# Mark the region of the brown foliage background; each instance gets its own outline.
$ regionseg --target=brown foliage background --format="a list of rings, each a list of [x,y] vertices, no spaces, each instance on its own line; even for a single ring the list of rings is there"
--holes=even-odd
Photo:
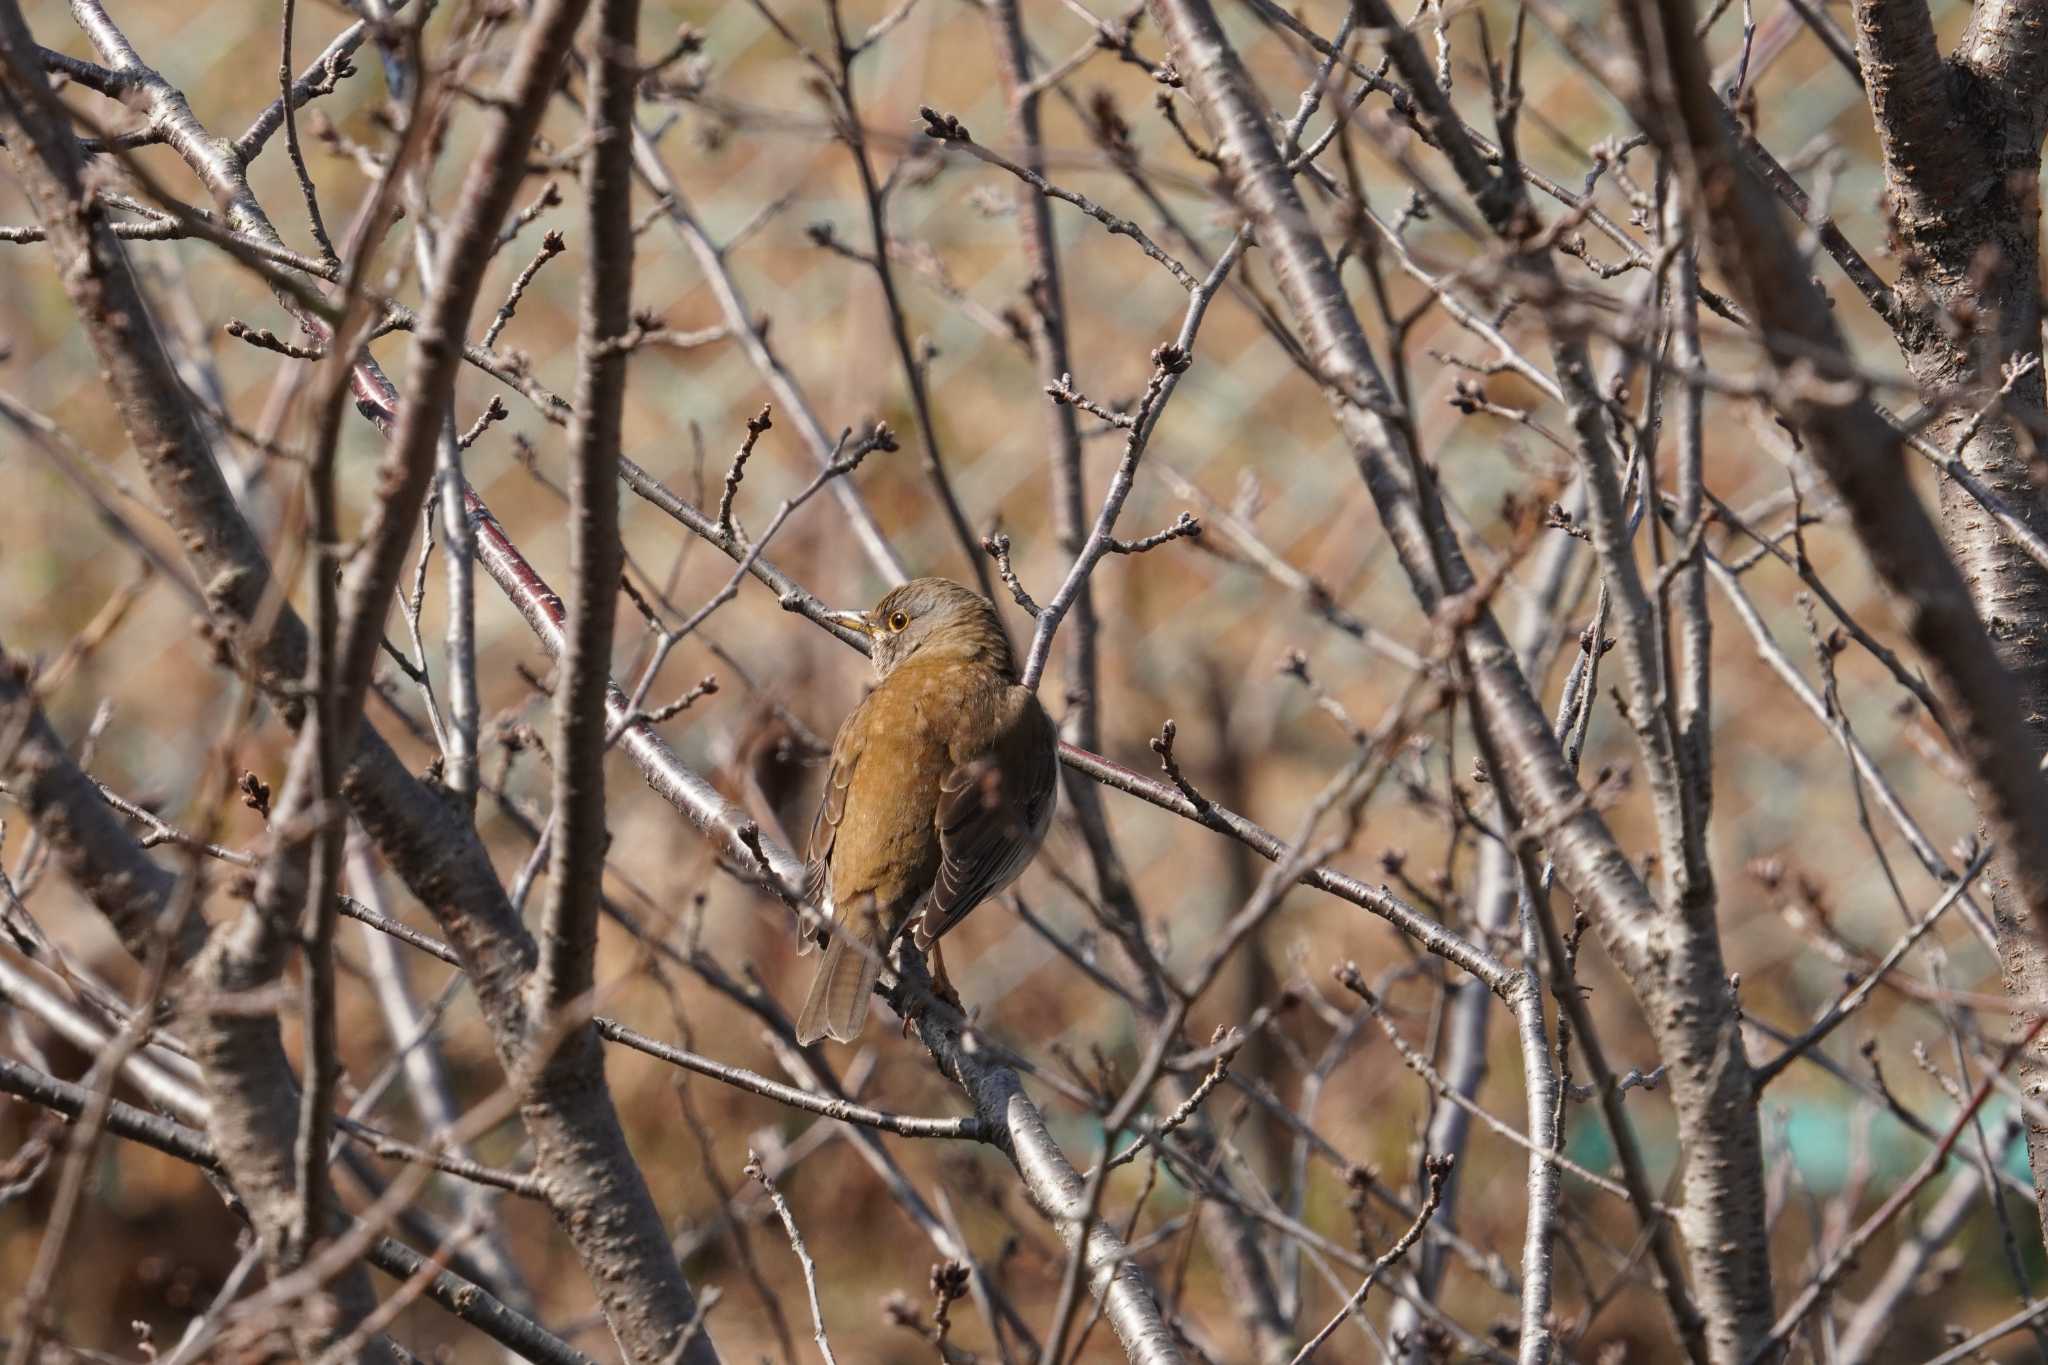
[[[1300,650],[1328,696],[1369,727],[1399,695],[1408,672],[1387,650],[1337,630],[1266,561],[1329,595],[1398,650],[1430,647],[1320,393],[1265,334],[1242,294],[1218,300],[1121,522],[1124,535],[1168,525],[1184,508],[1205,534],[1105,564],[1093,581],[1104,625],[1103,748],[1126,766],[1157,769],[1147,742],[1170,716],[1193,784],[1286,832],[1350,747],[1313,695],[1275,667]],[[823,421],[833,430],[886,420],[905,448],[869,457],[856,482],[911,571],[967,578],[970,572],[917,464],[916,425],[872,273],[817,237],[867,247],[859,189],[810,71],[749,6],[649,4],[641,49],[651,51],[681,22],[705,37],[661,145],[701,221],[721,241],[745,229],[729,263]],[[861,69],[860,98],[878,161],[901,175],[889,201],[912,334],[928,346],[937,438],[977,531],[1001,527],[1042,601],[1065,571],[1049,520],[1042,404],[1029,353],[1009,331],[1025,284],[1010,181],[918,132],[917,106],[953,113],[990,146],[1005,146],[1003,100],[983,14],[953,0],[926,0],[876,47]],[[219,755],[238,698],[166,576],[114,535],[72,481],[24,442],[0,435],[0,630],[15,653],[54,658],[81,637],[93,643],[45,702],[75,743],[104,707],[90,771],[109,787],[181,824],[218,790]],[[1880,954],[1902,924],[1828,731],[1792,702],[1722,598],[1713,598],[1715,781],[1724,942],[1750,1014],[1795,1033],[1842,987],[1842,967],[1814,947],[1822,916],[1842,938]],[[865,665],[750,582],[669,658],[652,700],[678,695],[707,673],[718,691],[663,727],[692,765],[800,841],[817,779],[806,736],[829,736],[865,683]],[[725,1294],[711,1320],[728,1360],[776,1348],[744,1260],[808,1337],[800,1279],[780,1229],[750,1212],[735,1230],[715,1227],[750,1149],[792,1141],[818,1120],[615,1049],[607,1072],[659,1205],[673,1228],[700,1231],[687,1264],[692,1283]],[[172,1342],[234,1262],[237,1225],[198,1173],[125,1144],[107,1147],[61,1289],[59,1334],[78,1346],[132,1354],[138,1324]],[[1292,1105],[1333,1016],[1316,995],[1348,1011],[1329,968],[1350,958],[1387,976],[1396,1019],[1428,1047],[1442,970],[1357,908],[1298,889],[1197,1012],[1192,1036],[1280,1007],[1239,1065]],[[1404,339],[1423,444],[1474,544],[1514,554],[1533,511],[1560,490],[1565,458],[1531,425],[1459,407],[1463,383],[1560,431],[1539,394],[1512,376],[1477,376],[1439,357],[1490,358],[1442,310],[1423,312]],[[1213,255],[1233,225],[1152,100],[1161,87],[1114,53],[1096,53],[1044,104],[1051,176],[1186,247],[1160,224],[1169,212]],[[794,960],[786,911],[716,871],[702,842],[615,757],[610,891],[663,933],[693,938],[794,1008],[810,966]],[[828,1141],[781,1180],[817,1260],[825,1310],[841,1360],[916,1360],[930,1349],[891,1324],[883,1299],[905,1293],[923,1313],[934,1254],[845,1142]],[[1809,1065],[1781,1079],[1763,1106],[1779,1258],[1791,1270],[1923,1150],[1847,1086]],[[1044,1066],[1129,1074],[1141,1049],[1129,1011],[1066,965],[1006,907],[991,905],[949,944],[949,965],[982,1022]],[[135,518],[152,523],[124,437],[45,254],[36,246],[0,247],[0,387],[61,425]],[[301,368],[228,337],[231,317],[284,330],[261,284],[196,243],[130,244],[160,307],[201,368],[187,376],[247,426],[292,438],[304,412]],[[704,507],[769,393],[730,340],[634,357],[625,453]],[[1761,135],[1809,179],[1831,183],[1833,212],[1875,256],[1885,228],[1876,210],[1875,146],[1858,92],[1804,29],[1758,52],[1750,76]],[[1106,404],[1141,390],[1184,294],[1128,241],[1056,205],[1075,348],[1075,386]],[[1481,789],[1464,727],[1438,722],[1411,748],[1338,863],[1368,882],[1396,871],[1456,915],[1473,872],[1441,809],[1446,782]],[[1194,824],[1107,793],[1109,815],[1151,926],[1185,964],[1250,892],[1262,865]],[[216,129],[242,128],[275,95],[276,19],[267,7],[129,6],[128,32]],[[1842,603],[1887,639],[1895,636],[1857,552],[1788,437],[1759,403],[1710,404],[1708,482],[1733,507],[1779,509],[1795,479],[1817,522],[1806,550]],[[973,1147],[890,1140],[922,1189],[944,1192],[970,1239],[1035,1323],[1049,1313],[1063,1257],[999,1159]],[[476,444],[467,471],[509,532],[559,588],[567,577],[563,439],[529,402],[505,393],[513,412]],[[1411,1191],[1428,1093],[1372,1028],[1333,1077],[1314,1120],[1344,1160]],[[1853,648],[1837,658],[1841,704],[1865,744],[1946,848],[1976,826],[1953,764],[1880,666]],[[531,750],[550,671],[526,627],[486,582],[478,595],[486,771],[532,809],[545,809],[547,772]],[[603,1008],[638,1029],[780,1075],[757,1023],[686,978],[660,981],[633,939],[607,925]],[[541,271],[503,341],[556,393],[573,389],[577,259],[574,173],[552,175],[571,202],[542,214],[491,267],[487,311],[538,246],[541,232],[568,234],[568,256]],[[1532,30],[1524,155],[1568,185],[1583,178],[1590,148],[1623,127],[1614,108]],[[1822,1049],[1859,1078],[1871,1046],[1900,1099],[1931,1114],[1950,1112],[1920,1048],[1948,1064],[1940,1018],[1908,997],[1883,991]],[[1233,1359],[1241,1330],[1200,1242],[1185,1191],[1163,1177],[1136,1237],[1167,1228],[1143,1262],[1176,1307]],[[499,1206],[539,1318],[605,1355],[589,1288],[543,1214],[509,1198]],[[630,579],[688,612],[725,582],[731,566],[631,495],[623,499]],[[1524,1154],[1483,1128],[1463,1161],[1459,1231],[1512,1266],[1520,1251]],[[864,606],[880,589],[830,496],[807,504],[770,554],[815,593]],[[43,926],[116,983],[135,972],[94,914],[54,875],[38,879],[26,820],[8,818],[1,861]],[[1982,1325],[2013,1303],[1997,1227],[1986,1210],[1954,1246],[1952,1292],[1898,1331],[1932,1350],[1945,1322]],[[958,1112],[958,1099],[891,1019],[840,1058],[884,1108]],[[635,303],[679,332],[719,327],[721,318],[698,267],[664,223],[641,235]],[[1564,1259],[1562,1310],[1584,1314],[1635,1233],[1626,1210],[1568,1177],[1566,1225],[1591,1265]],[[1655,843],[1625,727],[1603,695],[1586,759],[1625,848]],[[1085,901],[1084,854],[1064,825],[1017,891],[1084,952],[1102,939]],[[355,1082],[388,1056],[391,1041],[361,976],[359,926],[341,932],[344,1064]],[[736,506],[756,528],[815,471],[779,409]],[[1291,1135],[1238,1091],[1210,1102],[1250,1169],[1282,1199]],[[1626,988],[1590,941],[1582,967],[1617,1070],[1655,1066]],[[1628,1285],[1586,1325],[1579,1358],[1621,1341],[1634,1359],[1661,1359],[1656,1296]],[[281,543],[294,516],[297,468],[225,446],[257,525]],[[1817,677],[1796,578],[1766,559],[1744,577],[1785,651]],[[1225,14],[1264,91],[1297,93],[1314,78],[1303,52],[1240,10]],[[0,1208],[0,1294],[27,1276],[49,1191],[32,1187]],[[495,1084],[488,1036],[460,993],[439,1033],[465,1094]],[[345,136],[373,142],[383,87],[374,59],[312,110]],[[1383,216],[1409,197],[1391,153],[1415,147],[1382,118],[1354,143]],[[1996,993],[1997,965],[1957,918],[1937,935],[1949,990]],[[1342,1170],[1311,1161],[1302,1218],[1349,1244],[1357,1233]],[[483,1360],[480,1341],[430,1309],[409,1309],[393,1330],[414,1351]],[[1521,1125],[1522,1089],[1509,1020],[1495,1012],[1485,1107]],[[23,1013],[4,1011],[8,1051],[75,1078],[90,1063]],[[290,747],[275,722],[228,736],[232,769],[279,781]],[[366,189],[360,170],[333,142],[308,135],[308,154],[333,216]],[[1514,1306],[1454,1261],[1443,1301],[1466,1323],[1513,1322]],[[367,506],[379,438],[352,417],[342,429],[345,514]],[[371,716],[416,768],[431,757],[389,708],[419,715],[416,695],[388,668]],[[1443,214],[1406,229],[1406,239],[1436,269],[1478,259],[1472,240]],[[297,199],[282,153],[264,156],[253,184],[289,237],[303,243]],[[1090,33],[1067,5],[1027,5],[1027,24],[1048,57],[1083,47]],[[1881,821],[1874,836],[1917,914],[1940,893]],[[1676,1156],[1661,1091],[1628,1100],[1663,1175]],[[486,800],[479,823],[508,881],[530,848]],[[29,4],[41,41],[82,55],[87,49],[56,3]],[[1072,1106],[1042,1093],[1065,1147],[1091,1153],[1096,1129]],[[42,1131],[26,1105],[0,1104],[0,1160]],[[1571,1105],[1569,1152],[1605,1167],[1591,1109]],[[466,426],[501,387],[472,370],[461,376],[456,414]],[[1119,444],[1089,419],[1090,508]],[[620,676],[646,656],[642,618],[621,602]],[[344,20],[320,6],[301,15],[301,62]],[[1599,202],[1618,219],[1647,178],[1606,177]],[[262,822],[237,806],[218,836],[236,848],[256,846]],[[1484,113],[1484,79],[1456,41],[1456,89]],[[1152,201],[1117,169],[1105,138],[1128,138]],[[444,191],[466,164],[459,120],[432,184]],[[421,956],[410,960],[415,990],[431,999],[449,970]],[[1377,346],[1388,342],[1355,264],[1346,271]],[[517,1165],[515,1126],[478,1145],[477,1154]],[[191,188],[169,152],[145,149],[141,161],[174,185]],[[1362,1229],[1375,1255],[1400,1230],[1382,1209]],[[547,135],[573,144],[580,116],[558,105]],[[1391,312],[1426,297],[1390,268]],[[444,609],[437,582],[426,598],[425,638],[437,641]],[[28,222],[26,206],[0,181],[0,221]],[[1534,680],[1553,705],[1569,650]],[[1708,39],[1727,57],[1740,43],[1732,13]],[[787,20],[808,42],[824,27],[807,5]],[[1270,297],[1271,275],[1256,249],[1244,279]],[[400,1091],[382,1116],[403,1132],[415,1122]],[[1341,6],[1302,7],[1311,26],[1329,31]],[[1751,548],[1724,527],[1709,538],[1717,553]],[[1592,604],[1581,565],[1570,628]],[[1121,1208],[1135,1194],[1142,1163],[1113,1188]],[[1307,1277],[1318,1323],[1335,1301]],[[2034,1263],[2031,1211],[2013,1218]],[[1511,337],[1534,335],[1529,316],[1506,318]],[[1060,655],[1045,695],[1061,711]],[[1114,1358],[1106,1329],[1085,1358]]]

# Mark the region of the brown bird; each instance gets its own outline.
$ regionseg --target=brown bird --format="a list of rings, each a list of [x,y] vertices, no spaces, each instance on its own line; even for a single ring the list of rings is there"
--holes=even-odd
[[[917,950],[926,951],[977,904],[1012,883],[1034,857],[1049,826],[1057,798],[1057,734],[1034,693],[1019,685],[1016,663],[991,602],[944,578],[922,578],[892,590],[869,612],[834,612],[835,621],[870,637],[877,685],[843,723],[834,741],[827,780],[811,830],[805,898],[821,908],[830,926],[816,934],[827,950],[797,1023],[798,1041],[857,1038],[888,951],[907,929]],[[935,974],[944,983],[943,963],[935,957]]]

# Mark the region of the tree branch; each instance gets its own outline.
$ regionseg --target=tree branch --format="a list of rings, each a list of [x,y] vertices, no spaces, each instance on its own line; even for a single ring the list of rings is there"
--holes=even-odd
[[[1480,598],[1462,611],[1461,662],[1469,674],[1475,724],[1497,749],[1501,770],[1495,773],[1527,829],[1541,837],[1565,886],[1593,915],[1604,942],[1636,990],[1674,1075],[1673,1092],[1690,1143],[1683,1229],[1715,1358],[1737,1358],[1769,1328],[1770,1286],[1761,1146],[1733,995],[1714,935],[1693,934],[1673,944],[1659,927],[1659,909],[1605,824],[1586,802],[1496,622]],[[1255,226],[1397,555],[1422,606],[1434,616],[1447,599],[1470,592],[1475,581],[1445,517],[1430,472],[1421,465],[1339,279],[1289,177],[1261,102],[1205,0],[1152,0],[1152,10],[1176,50],[1178,66],[1216,134],[1237,201]]]
[[[154,329],[133,322],[150,316],[121,248],[97,217],[79,212],[77,161],[61,124],[9,143],[59,255],[67,264],[64,281],[105,371],[118,412],[202,582],[215,625],[295,728],[304,720],[295,687],[307,657],[305,625],[288,606],[277,603],[263,547],[243,520]],[[632,1164],[594,1052],[596,1037],[586,1029],[563,1048],[571,1079],[531,1093],[521,1111],[550,1177],[551,1206],[590,1273],[615,1331],[637,1356],[661,1359],[691,1332],[686,1363],[715,1361],[636,1165]],[[531,1023],[521,988],[534,962],[533,941],[520,925],[470,824],[412,776],[373,729],[359,726],[343,793],[392,866],[443,925],[470,971],[501,1058],[510,1069],[520,1066]],[[250,231],[275,237],[261,209],[175,91],[157,91],[159,108],[180,131],[171,143],[218,183]],[[477,161],[489,203],[471,197],[443,244],[443,257],[463,251],[471,228],[488,217],[493,238],[525,162],[526,143],[515,141],[502,184]],[[551,22],[524,29],[528,60],[515,64],[508,89],[547,89],[553,73],[537,71],[542,51],[559,59],[574,27],[558,6],[548,6]],[[441,375],[445,408],[454,295],[462,292],[460,277],[444,274],[438,326],[427,328],[419,345],[427,370]],[[417,515],[419,483],[431,474],[440,423],[422,424],[417,403],[406,406],[415,415],[412,457],[399,462],[413,486],[412,511],[393,510],[384,525]],[[390,421],[402,406],[375,363],[363,357],[353,369],[354,396],[365,412]],[[108,20],[97,12],[93,33],[127,62],[140,63]],[[472,304],[481,261],[463,263]],[[380,623],[388,595],[368,604]],[[31,69],[9,60],[6,74]],[[508,119],[497,119],[501,143]]]
[[[1967,138],[1958,138],[1951,69],[1940,52],[1926,0],[1855,0],[1856,43],[1890,186],[1916,218],[1931,210],[1950,213],[1959,211],[1959,195],[1981,172],[1977,150]]]
[[[2033,746],[2020,725],[2016,691],[1980,624],[1963,579],[1917,498],[1901,497],[1903,450],[1900,435],[1861,399],[1836,404],[1809,397],[1792,413],[1848,510],[1852,527],[1894,600],[1908,634],[1929,664],[1966,759],[1980,786],[1994,838],[2010,854],[2013,890],[2041,926],[2048,927],[2048,794],[2032,761]],[[1697,50],[1673,35],[1690,31],[1686,0],[1647,0],[1631,9],[1637,48],[1651,74],[1649,121],[1680,156],[1693,202],[1704,206],[1718,262],[1755,309],[1761,329],[1781,355],[1795,344],[1804,355],[1835,357],[1838,374],[1848,367],[1843,339],[1764,193],[1724,140]]]
[[[993,1058],[985,1044],[970,1044],[952,1010],[933,1008],[913,1024],[944,1075],[956,1082],[972,1101],[985,1138],[1003,1151],[1021,1176],[1029,1198],[1067,1234],[1068,1220],[1080,1217],[1081,1182],[1012,1068]],[[654,789],[712,839],[737,874],[793,904],[801,900],[802,862],[684,763],[646,722],[636,719],[617,686],[610,688],[612,724],[621,730],[620,743]],[[1182,1358],[1142,1275],[1112,1231],[1097,1220],[1087,1233],[1088,1259],[1099,1293],[1108,1293],[1110,1319],[1134,1362],[1177,1362]],[[564,646],[560,603],[474,496],[481,563],[525,617],[549,655],[559,656]],[[928,998],[930,987],[917,963],[907,960],[899,966],[916,998]],[[712,537],[718,532],[708,518],[701,522]]]
[[[515,1354],[538,1365],[593,1365],[592,1360],[504,1304],[481,1287],[443,1268],[427,1284],[426,1297],[458,1319],[474,1327]],[[183,1124],[115,1100],[108,1107],[104,1125],[109,1132],[209,1171],[225,1172],[218,1155],[202,1133]],[[0,1058],[0,1090],[74,1119],[84,1113],[91,1097],[90,1090],[43,1074],[10,1059]],[[427,1259],[392,1238],[378,1238],[366,1255],[368,1262],[403,1282],[423,1271]]]
[[[569,483],[571,502],[571,579],[562,680],[556,689],[553,780],[554,838],[535,989],[541,1018],[553,1018],[593,988],[603,867],[608,843],[604,770],[609,726],[606,705],[623,548],[620,538],[617,475],[629,353],[617,343],[630,327],[635,242],[631,216],[632,167],[630,134],[637,78],[638,0],[598,0],[595,53],[587,95],[589,148],[584,159],[586,257],[578,344],[579,370]]]

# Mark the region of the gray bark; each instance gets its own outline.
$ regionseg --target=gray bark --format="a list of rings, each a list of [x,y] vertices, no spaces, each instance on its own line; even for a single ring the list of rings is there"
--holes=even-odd
[[[1495,774],[1530,829],[1539,831],[1566,890],[1591,913],[1602,942],[1632,984],[1666,1062],[1687,1152],[1680,1222],[1713,1360],[1742,1362],[1770,1330],[1772,1309],[1760,1136],[1739,1016],[1710,914],[1672,915],[1659,906],[1601,818],[1590,809],[1496,621],[1479,603],[1464,626],[1461,661],[1470,679],[1475,722],[1502,759]],[[1253,222],[1403,568],[1425,610],[1461,612],[1473,578],[1328,256],[1278,155],[1261,102],[1205,0],[1154,0],[1151,8],[1172,43],[1179,68],[1208,118],[1240,205]]]

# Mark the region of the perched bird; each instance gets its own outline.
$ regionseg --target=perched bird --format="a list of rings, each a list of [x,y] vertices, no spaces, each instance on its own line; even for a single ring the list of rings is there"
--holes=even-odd
[[[899,935],[908,932],[917,950],[925,951],[975,906],[1011,883],[1034,857],[1049,826],[1057,798],[1057,734],[1034,693],[1019,684],[1016,662],[993,606],[986,598],[945,579],[921,578],[892,590],[869,612],[835,612],[835,621],[870,637],[877,685],[845,720],[834,741],[826,784],[811,830],[805,899],[821,908],[830,926],[816,935],[827,951],[797,1022],[798,1041],[807,1044],[823,1036],[849,1042],[859,1035],[885,958]]]

